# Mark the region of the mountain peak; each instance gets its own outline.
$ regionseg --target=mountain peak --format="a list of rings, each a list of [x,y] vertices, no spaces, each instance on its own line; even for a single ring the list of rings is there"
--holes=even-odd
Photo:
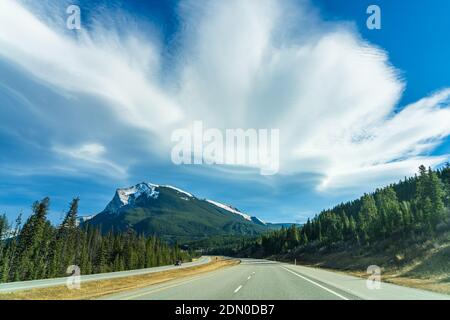
[[[228,235],[232,234],[245,235],[256,235],[267,230],[269,225],[257,218],[242,212],[233,206],[207,199],[201,199],[186,191],[172,185],[159,185],[147,182],[142,182],[133,186],[117,189],[113,198],[103,211],[85,222],[94,225],[100,225],[103,231],[116,230],[128,230],[131,226],[136,232],[148,235],[156,234],[171,241],[176,240],[200,239],[210,235]]]
[[[117,189],[116,193],[118,194],[119,198],[123,205],[127,205],[132,203],[138,198],[143,195],[148,195],[146,196],[156,199],[158,198],[159,192],[155,190],[158,186],[147,182],[143,182],[137,184],[134,186],[127,188],[121,188]]]
[[[118,188],[115,193],[114,197],[106,207],[104,211],[112,213],[116,213],[120,209],[125,206],[134,204],[137,199],[144,195],[148,198],[158,199],[159,194],[158,190],[157,192],[158,185],[146,182],[142,182],[133,186],[125,188]]]
[[[195,206],[205,202],[209,204],[212,208],[216,208],[223,212],[227,212],[242,219],[265,227],[267,224],[259,218],[249,215],[230,205],[224,204],[213,200],[205,199],[199,199],[192,194],[177,187],[170,185],[159,185],[148,182],[142,182],[130,187],[118,188],[113,198],[104,209],[102,213],[110,215],[115,215],[124,210],[141,207],[146,207],[161,208],[161,207],[174,209],[174,203],[179,199],[185,201],[195,201]],[[172,197],[169,203],[167,197]]]

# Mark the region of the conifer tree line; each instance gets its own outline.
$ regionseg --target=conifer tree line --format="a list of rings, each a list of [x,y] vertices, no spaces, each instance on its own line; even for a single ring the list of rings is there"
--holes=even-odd
[[[389,238],[410,238],[416,236],[422,236],[422,238],[430,238],[443,232],[450,230],[450,167],[448,163],[444,168],[435,171],[420,166],[418,175],[377,190],[371,194],[365,194],[358,200],[340,204],[330,210],[325,210],[299,227],[295,225],[265,234],[255,241],[247,243],[240,248],[240,252],[255,256],[267,256],[289,252],[293,249],[323,246],[332,247],[339,244],[345,244],[361,246],[367,246]]]
[[[20,214],[12,227],[8,222],[5,215],[0,216],[0,282],[6,282],[39,279],[67,276],[66,272],[68,267],[72,265],[78,265],[82,274],[89,274],[137,269],[171,264],[178,260],[190,260],[193,254],[181,250],[177,245],[171,247],[156,237],[146,237],[137,234],[131,229],[127,232],[102,234],[99,229],[87,225],[83,227],[77,227],[78,198],[74,199],[62,223],[55,228],[47,218],[49,207],[49,197],[40,201],[33,204],[31,216],[22,224]]]

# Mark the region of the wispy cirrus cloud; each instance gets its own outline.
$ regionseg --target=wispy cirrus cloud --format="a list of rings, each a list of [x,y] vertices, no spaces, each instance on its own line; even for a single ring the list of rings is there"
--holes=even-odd
[[[73,165],[76,166],[80,166],[81,164],[81,169],[89,168],[89,166],[93,166],[96,171],[100,166],[105,172],[110,174],[110,170],[113,170],[115,174],[126,178],[127,172],[127,168],[121,166],[109,160],[105,156],[107,150],[103,145],[96,143],[88,143],[80,146],[71,147],[63,146],[56,146],[52,149],[59,154],[68,158],[66,161],[71,161],[75,160]],[[76,160],[82,160],[81,162]]]
[[[151,43],[140,41],[138,35],[129,34],[121,38],[99,26],[90,33],[85,30],[81,30],[78,38],[70,37],[64,29],[54,30],[17,1],[5,0],[0,3],[1,26],[0,33],[1,53],[3,57],[9,59],[24,68],[37,78],[64,91],[94,95],[103,98],[115,113],[135,126],[151,130],[155,130],[180,118],[180,109],[175,105],[170,96],[160,88],[156,79],[151,79],[158,64],[157,48]],[[146,121],[151,118],[156,118],[158,114],[165,114],[156,121]]]
[[[383,184],[415,172],[418,164],[435,165],[447,160],[448,156],[430,156],[429,152],[450,134],[449,89],[442,89],[411,105],[397,106],[406,84],[389,60],[388,53],[364,41],[351,25],[342,23],[324,23],[307,1],[297,5],[289,1],[181,1],[179,7],[179,17],[183,26],[177,38],[177,50],[168,67],[163,67],[162,44],[136,30],[119,33],[104,28],[100,17],[97,26],[81,31],[76,38],[45,22],[17,1],[3,0],[0,4],[0,56],[21,67],[37,79],[72,95],[90,95],[100,99],[101,111],[128,125],[130,140],[146,131],[154,139],[141,147],[157,152],[163,158],[170,153],[170,133],[174,127],[187,127],[195,120],[202,120],[208,127],[229,128],[280,128],[281,150],[280,174],[284,176],[311,173],[321,177],[315,188],[322,191]],[[84,162],[87,166],[110,167],[113,175],[126,176],[127,166],[108,155],[121,153],[122,145],[98,137],[96,144],[86,144],[85,139],[78,141],[78,147],[50,146],[52,152]]]

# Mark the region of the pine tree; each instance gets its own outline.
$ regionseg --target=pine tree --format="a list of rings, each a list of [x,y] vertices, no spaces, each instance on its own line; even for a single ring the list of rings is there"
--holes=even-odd
[[[429,167],[428,173],[428,177],[430,186],[429,187],[429,196],[432,203],[432,211],[431,222],[434,227],[438,225],[441,221],[442,222],[445,216],[445,209],[444,202],[445,196],[444,187],[442,183],[435,172],[433,172]]]
[[[430,169],[427,171],[425,167],[421,166],[419,169],[420,173],[418,178],[416,195],[415,200],[417,209],[422,213],[422,225],[429,231],[434,229],[440,221],[444,220],[445,214],[445,208],[444,203],[445,195],[442,182],[439,179],[435,172]]]
[[[377,212],[377,208],[373,196],[367,194],[362,197],[362,202],[360,211],[358,216],[361,233],[363,241],[367,244],[373,237],[374,239],[376,234]]]
[[[68,211],[63,221],[56,231],[56,236],[52,241],[52,250],[49,255],[49,259],[50,263],[48,276],[53,277],[64,276],[68,266],[75,264],[77,251],[76,252],[77,241],[79,237],[79,230],[77,227],[77,217],[79,198],[75,198],[71,203]]]
[[[292,248],[298,245],[299,241],[299,233],[297,228],[296,225],[293,225],[287,229],[287,239],[288,247],[291,248]]]
[[[10,228],[6,215],[2,214],[4,215],[0,215],[0,282],[6,282],[2,279],[9,277],[7,275],[7,270],[8,272],[10,262],[8,254],[8,249],[6,245],[5,245],[8,240]]]
[[[356,222],[354,218],[351,216],[349,219],[349,236],[350,240],[355,242],[359,244],[359,239],[356,226]]]
[[[39,273],[39,269],[41,266],[41,250],[45,240],[46,220],[49,204],[49,198],[45,198],[40,202],[36,202],[33,206],[33,213],[27,220],[18,236],[17,255],[18,257],[15,262],[13,268],[16,273],[15,277],[17,277],[21,280],[25,280],[36,279]]]

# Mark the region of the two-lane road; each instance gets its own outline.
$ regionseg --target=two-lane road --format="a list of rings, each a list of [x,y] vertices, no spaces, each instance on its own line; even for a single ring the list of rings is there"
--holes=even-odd
[[[241,264],[196,276],[168,282],[161,284],[104,297],[104,299],[121,299],[128,300],[132,299],[157,300],[195,300],[199,299],[222,300],[270,300],[289,299],[300,300],[304,299],[317,300],[392,299],[450,299],[450,296],[383,283],[380,289],[369,289],[366,284],[366,280],[342,274],[319,269],[292,265],[265,260],[247,259],[242,259]]]

